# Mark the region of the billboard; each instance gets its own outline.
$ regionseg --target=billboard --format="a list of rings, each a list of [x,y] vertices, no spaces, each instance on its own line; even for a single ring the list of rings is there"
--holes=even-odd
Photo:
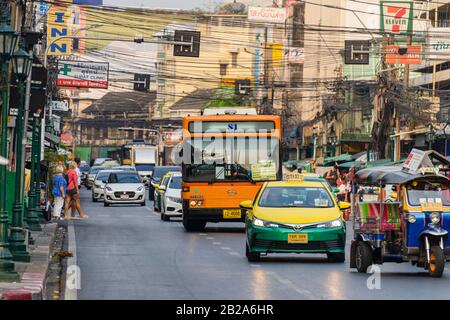
[[[287,13],[286,8],[259,7],[248,7],[248,20],[255,22],[273,23],[277,23],[284,24],[287,18]]]
[[[421,55],[422,47],[419,45],[414,45],[403,48],[397,45],[387,45],[386,48],[386,64],[421,64]]]
[[[450,30],[447,28],[430,28],[429,31],[430,36],[428,37],[429,59],[434,60],[450,60]]]
[[[109,63],[103,62],[72,61],[71,61],[59,60],[58,65],[57,86],[65,87],[108,89],[108,85]]]
[[[71,28],[69,27],[70,23],[71,13],[67,7],[55,5],[53,5],[48,9],[47,22],[47,41],[48,55],[71,55]]]
[[[382,32],[390,33],[394,35],[407,34],[411,34],[413,27],[413,14],[414,10],[412,1],[380,1],[380,8],[381,12],[380,17],[380,28]]]

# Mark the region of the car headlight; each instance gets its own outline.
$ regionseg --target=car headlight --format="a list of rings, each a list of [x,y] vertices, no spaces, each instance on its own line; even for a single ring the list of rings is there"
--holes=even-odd
[[[322,228],[335,228],[340,227],[344,224],[343,223],[341,219],[337,219],[321,224],[319,224],[315,227]]]
[[[145,189],[143,188],[145,187],[141,186],[137,188],[137,192],[141,192]]]
[[[111,189],[108,185],[106,188],[105,186],[106,191],[111,192],[113,192],[112,187]]]
[[[167,199],[172,202],[179,203],[181,203],[181,198],[178,198],[167,196]],[[198,205],[200,203],[199,201]]]
[[[415,223],[417,219],[415,215],[409,214],[407,218],[408,222],[412,224],[413,223]]]
[[[438,213],[431,213],[430,215],[430,219],[431,223],[436,224],[438,224],[440,221],[440,214]]]
[[[279,228],[279,224],[273,222],[261,220],[262,219],[255,218],[253,221],[254,226],[263,227]]]

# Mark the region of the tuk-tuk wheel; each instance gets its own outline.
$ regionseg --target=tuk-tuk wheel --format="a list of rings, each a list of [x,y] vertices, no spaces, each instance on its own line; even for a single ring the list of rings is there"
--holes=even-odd
[[[369,245],[364,242],[360,241],[359,241],[357,245],[356,252],[356,267],[358,272],[362,273],[366,273],[368,268],[373,264],[373,256],[372,251]]]
[[[443,250],[438,246],[432,246],[430,249],[430,264],[428,268],[429,270],[429,275],[432,277],[438,278],[442,276],[444,270],[445,264],[446,259]]]

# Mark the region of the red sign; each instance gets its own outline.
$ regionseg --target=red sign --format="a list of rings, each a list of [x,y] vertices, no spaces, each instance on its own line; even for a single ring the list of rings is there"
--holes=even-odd
[[[420,45],[409,46],[404,54],[399,53],[400,50],[405,50],[405,49],[395,45],[388,45],[386,48],[386,64],[421,64],[421,53],[422,49]]]
[[[57,86],[66,87],[75,87],[94,88],[107,89],[108,87],[108,81],[95,81],[87,80],[67,79],[57,79]]]

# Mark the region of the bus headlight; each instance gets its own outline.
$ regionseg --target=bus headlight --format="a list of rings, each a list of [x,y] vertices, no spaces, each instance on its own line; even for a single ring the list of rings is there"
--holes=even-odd
[[[196,206],[197,202],[196,204],[196,201],[191,201],[190,204],[190,206]]]
[[[431,213],[430,215],[430,219],[431,223],[436,224],[438,224],[440,221],[440,214],[438,213]]]

